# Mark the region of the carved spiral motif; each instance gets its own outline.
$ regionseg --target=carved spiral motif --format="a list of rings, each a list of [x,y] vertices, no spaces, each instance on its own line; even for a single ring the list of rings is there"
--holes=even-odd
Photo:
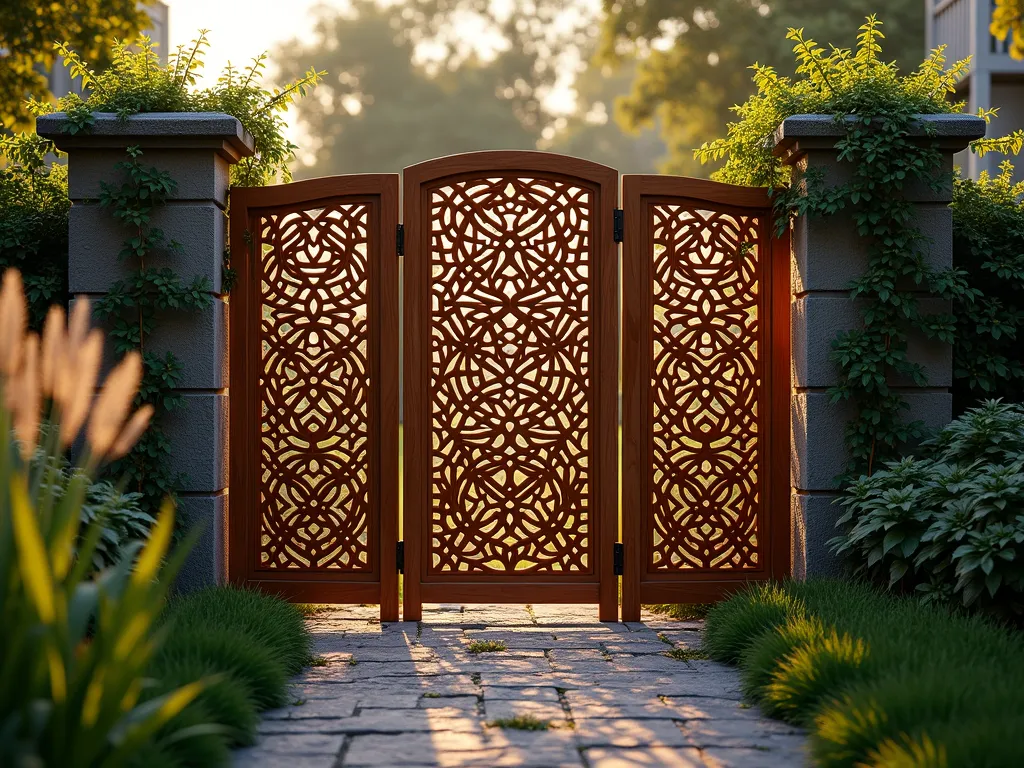
[[[590,572],[591,521],[589,459],[590,364],[589,313],[593,192],[564,181],[512,174],[495,175],[447,184],[431,191],[431,298],[432,514],[430,567],[434,573]]]
[[[758,498],[760,448],[758,424],[759,370],[758,262],[760,224],[758,218],[665,204],[649,206],[653,248],[654,339],[651,393],[653,408],[653,495],[651,568],[658,571],[751,569],[759,567]]]
[[[369,544],[368,441],[367,270],[370,205],[361,202],[268,216],[260,220],[263,262],[260,395],[262,407],[261,440],[262,459],[259,564],[262,569],[326,569],[350,571],[372,571]]]

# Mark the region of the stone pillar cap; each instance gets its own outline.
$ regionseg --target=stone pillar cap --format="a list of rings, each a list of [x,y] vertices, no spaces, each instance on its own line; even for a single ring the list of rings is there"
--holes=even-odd
[[[66,113],[59,112],[37,117],[36,124],[38,135],[52,140],[59,150],[66,151],[75,148],[116,148],[134,145],[144,148],[188,149],[212,149],[232,163],[254,154],[254,140],[237,118],[224,113],[192,112],[172,113],[168,112],[135,114],[121,120],[116,113],[94,113],[95,123],[87,130],[74,135],[66,132],[69,121]]]
[[[773,148],[773,154],[792,164],[809,149],[832,149],[836,140],[846,134],[846,126],[832,115],[816,114],[801,114],[786,118],[769,141]],[[986,132],[986,122],[982,118],[966,114],[922,114],[916,116],[910,131],[910,136],[936,140],[940,148],[954,152],[965,149],[971,141],[984,137]],[[853,122],[857,116],[847,116],[844,121]]]

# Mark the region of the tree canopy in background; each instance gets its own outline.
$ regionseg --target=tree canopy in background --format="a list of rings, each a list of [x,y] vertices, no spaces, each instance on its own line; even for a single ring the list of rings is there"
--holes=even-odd
[[[805,28],[807,36],[847,45],[864,17],[878,8],[877,0],[579,0],[399,0],[385,8],[370,0],[355,0],[344,10],[323,5],[312,38],[281,46],[274,57],[282,79],[300,76],[310,60],[331,76],[298,114],[314,152],[316,167],[298,174],[395,170],[410,162],[471,149],[538,147],[582,156],[632,172],[650,171],[664,150],[658,132],[669,147],[660,170],[703,175],[691,150],[721,133],[733,107],[751,95],[750,64],[774,65],[785,76],[791,61],[788,27]],[[25,98],[50,99],[45,72],[55,64],[54,41],[64,41],[99,69],[106,65],[112,40],[133,38],[148,22],[144,7],[135,0],[0,1],[0,133],[29,129],[33,120],[24,105]],[[913,68],[923,55],[924,14],[919,0],[890,0],[881,11],[889,51],[895,51],[901,68]],[[996,0],[991,32],[998,37],[1013,36],[1012,55],[1024,55],[1024,0]],[[552,106],[550,94],[568,83],[576,92],[575,110]]]
[[[55,62],[54,42],[66,42],[84,58],[98,67],[106,66],[108,53],[115,38],[125,40],[133,38],[149,21],[146,11],[133,0],[64,0],[60,2],[45,2],[38,0],[3,0],[0,4],[0,130],[11,132],[30,129],[35,121],[24,105],[30,95],[43,102],[50,98],[46,73]]]
[[[783,76],[793,73],[792,43],[785,38],[788,28],[805,28],[808,37],[841,45],[851,45],[864,18],[880,8],[876,0],[684,0],[603,0],[605,11],[599,61],[610,64],[635,63],[636,73],[630,94],[616,103],[616,117],[626,129],[640,129],[658,122],[670,154],[661,171],[701,176],[711,171],[693,159],[693,148],[721,134],[732,117],[730,107],[743,103],[754,92],[749,66],[755,63],[772,66]],[[916,68],[924,56],[924,12],[920,0],[889,0],[880,14],[887,40],[886,48],[905,72]]]
[[[653,173],[666,150],[655,126],[638,131],[624,132],[612,116],[616,99],[629,91],[635,72],[635,66],[629,65],[616,69],[607,66],[591,65],[578,75],[574,85],[577,101],[576,109],[573,114],[556,120],[551,139],[540,142],[542,149],[580,157],[614,167],[622,173]]]
[[[295,42],[281,48],[274,58],[284,79],[311,66],[329,73],[309,99],[298,105],[297,115],[308,138],[302,143],[316,152],[315,175],[397,171],[410,164],[436,156],[497,146],[504,148],[533,148],[540,129],[517,116],[517,110],[526,114],[535,109],[528,94],[519,100],[495,98],[497,70],[471,60],[463,61],[457,72],[441,71],[433,77],[413,61],[415,44],[402,29],[402,5],[383,7],[369,0],[356,0],[351,12],[325,12],[317,21],[312,39],[305,45]]]
[[[367,171],[396,171],[409,164],[454,152],[502,148],[540,148],[582,156],[629,172],[662,171],[702,176],[711,171],[693,160],[692,149],[722,134],[733,108],[752,93],[750,66],[756,62],[776,67],[783,75],[792,73],[792,51],[785,34],[790,27],[804,27],[808,35],[840,44],[852,42],[863,19],[875,9],[876,0],[650,0],[423,0],[402,0],[385,8],[370,0],[355,0],[347,11],[321,7],[313,38],[280,46],[274,58],[283,79],[295,77],[309,64],[330,73],[314,98],[299,107],[298,116],[316,165],[295,170],[298,176]],[[924,56],[924,13],[919,0],[891,0],[884,12],[886,50],[894,52],[901,67],[912,70]],[[553,104],[552,93],[575,92],[575,109]]]
[[[321,8],[312,38],[279,46],[273,57],[281,79],[288,79],[311,65],[329,75],[297,110],[304,146],[311,150],[313,166],[293,169],[297,177],[358,172],[395,172],[410,164],[453,153],[489,149],[546,149],[584,157],[634,172],[651,171],[664,148],[653,130],[638,138],[626,136],[610,117],[613,99],[628,91],[631,75],[628,66],[619,71],[586,66],[595,49],[599,27],[593,12],[577,15],[578,3],[517,0],[500,8],[486,0],[411,0],[384,7],[370,0],[356,0],[348,10]],[[571,81],[575,73],[576,109],[559,111],[550,104],[550,95],[567,72]]]

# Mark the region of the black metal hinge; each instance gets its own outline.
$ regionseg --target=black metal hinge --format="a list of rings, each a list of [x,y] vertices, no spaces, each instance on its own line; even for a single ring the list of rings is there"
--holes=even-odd
[[[405,241],[404,228],[404,224],[398,224],[396,230],[396,248],[398,256],[404,255],[404,245]]]
[[[614,241],[619,243],[623,242],[624,234],[624,209],[614,208],[613,223],[613,235]]]
[[[404,554],[404,541],[398,541],[396,544],[396,562],[397,572],[400,574],[404,574],[405,561]]]
[[[613,549],[613,565],[614,575],[621,576],[624,572],[624,543],[616,542]]]

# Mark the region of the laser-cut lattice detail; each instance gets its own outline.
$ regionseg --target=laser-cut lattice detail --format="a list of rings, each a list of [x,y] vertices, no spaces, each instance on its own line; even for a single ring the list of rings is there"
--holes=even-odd
[[[263,217],[260,221],[263,260],[260,395],[262,404],[259,569],[373,570],[369,548],[368,437],[367,277],[371,205],[353,203]]]
[[[757,218],[677,205],[651,205],[649,225],[653,238],[653,363],[651,389],[653,436],[651,566],[656,571],[753,569],[759,567],[758,495],[760,451],[758,423],[759,369],[758,269],[760,224]]]
[[[496,174],[434,188],[430,194],[432,478],[431,572],[437,573],[556,572],[590,573],[592,569],[589,455],[591,354],[589,333],[590,280],[594,193],[569,182],[514,174]]]

